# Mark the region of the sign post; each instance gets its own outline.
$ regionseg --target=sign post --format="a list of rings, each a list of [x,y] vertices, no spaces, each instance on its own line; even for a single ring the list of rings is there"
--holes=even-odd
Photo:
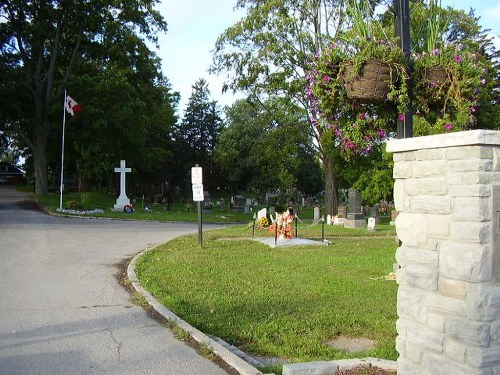
[[[192,187],[193,195],[193,201],[197,202],[198,222],[198,244],[203,248],[202,225],[202,214],[201,203],[204,199],[202,177],[202,169],[197,163],[191,170]]]

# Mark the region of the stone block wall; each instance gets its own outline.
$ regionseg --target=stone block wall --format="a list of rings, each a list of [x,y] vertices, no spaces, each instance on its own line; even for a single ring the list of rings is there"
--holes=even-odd
[[[398,375],[431,375],[442,374],[465,375],[500,375],[500,131],[475,130],[471,131],[389,141],[387,150],[393,152],[395,185],[394,190],[395,207],[399,212],[396,221],[397,236],[402,242],[395,255],[400,267],[397,273],[397,281],[399,285],[397,301],[398,317],[397,325]]]

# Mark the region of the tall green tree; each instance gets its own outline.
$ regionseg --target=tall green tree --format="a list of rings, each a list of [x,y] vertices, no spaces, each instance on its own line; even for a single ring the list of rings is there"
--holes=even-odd
[[[216,101],[210,99],[211,94],[206,81],[201,77],[192,87],[192,93],[188,101],[184,115],[180,123],[174,128],[173,137],[179,143],[181,148],[179,158],[181,175],[188,176],[190,168],[196,164],[204,168],[205,179],[207,183],[207,187],[214,188],[217,183],[217,175],[214,167],[213,158],[213,154],[221,131],[223,127],[223,121],[221,115],[221,111]]]
[[[310,145],[307,122],[301,115],[300,109],[289,107],[290,103],[284,98],[269,98],[263,103],[256,103],[251,100],[239,100],[226,110],[226,117],[227,125],[222,134],[215,150],[215,160],[219,169],[226,178],[229,186],[233,191],[248,189],[266,190],[271,189],[287,189],[296,188],[306,193],[315,193],[321,190],[322,177],[319,162],[314,151]]]
[[[36,194],[47,194],[47,150],[48,140],[53,129],[60,124],[63,93],[80,62],[97,57],[91,52],[101,49],[97,62],[105,64],[109,56],[103,49],[104,42],[137,36],[155,41],[157,31],[166,31],[166,24],[159,12],[152,9],[158,0],[137,0],[113,1],[91,0],[85,2],[74,0],[32,0],[0,0],[0,46],[2,54],[0,60],[0,73],[5,80],[0,88],[2,98],[8,98],[7,103],[2,99],[1,110],[5,109],[9,117],[1,119],[3,123],[14,129],[16,136],[22,138],[32,152]]]
[[[324,131],[316,125],[317,119],[308,117],[309,104],[304,91],[305,73],[308,69],[310,58],[340,33],[345,23],[345,2],[341,0],[269,0],[265,1],[255,0],[238,0],[237,7],[246,10],[246,16],[223,33],[216,42],[212,72],[227,72],[227,89],[245,91],[248,95],[261,98],[272,95],[281,96],[289,100],[309,124],[310,144],[315,147],[323,165],[325,177],[325,204],[328,214],[335,214],[338,204],[338,177],[335,163],[338,153],[335,143],[330,141]]]

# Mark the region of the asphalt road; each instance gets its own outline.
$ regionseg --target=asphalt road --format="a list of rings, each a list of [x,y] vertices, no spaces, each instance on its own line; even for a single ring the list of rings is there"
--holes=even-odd
[[[196,224],[142,222],[69,218],[49,216],[33,209],[32,205],[21,203],[30,197],[26,194],[17,192],[9,186],[0,185],[0,375],[21,374],[119,374],[226,375],[222,368],[202,357],[182,342],[175,339],[169,331],[147,315],[143,309],[132,304],[128,294],[119,284],[115,276],[118,270],[117,264],[148,247],[189,232],[197,232]]]

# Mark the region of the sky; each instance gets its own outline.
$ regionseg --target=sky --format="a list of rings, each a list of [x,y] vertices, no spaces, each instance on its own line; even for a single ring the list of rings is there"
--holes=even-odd
[[[222,109],[225,105],[231,105],[237,98],[231,92],[221,93],[224,76],[209,75],[208,69],[212,61],[212,53],[217,37],[244,15],[240,10],[237,14],[232,10],[237,0],[163,0],[157,7],[168,23],[168,32],[159,36],[159,42],[160,47],[156,52],[162,60],[162,69],[172,85],[172,89],[181,93],[181,101],[179,107],[179,113],[181,117],[192,91],[192,86],[198,79],[203,78],[207,81],[212,100],[216,100]],[[496,45],[500,50],[500,0],[441,0],[442,7],[449,6],[467,11],[471,8],[476,10],[476,16],[480,17],[479,23],[485,29],[491,29],[496,38]]]

